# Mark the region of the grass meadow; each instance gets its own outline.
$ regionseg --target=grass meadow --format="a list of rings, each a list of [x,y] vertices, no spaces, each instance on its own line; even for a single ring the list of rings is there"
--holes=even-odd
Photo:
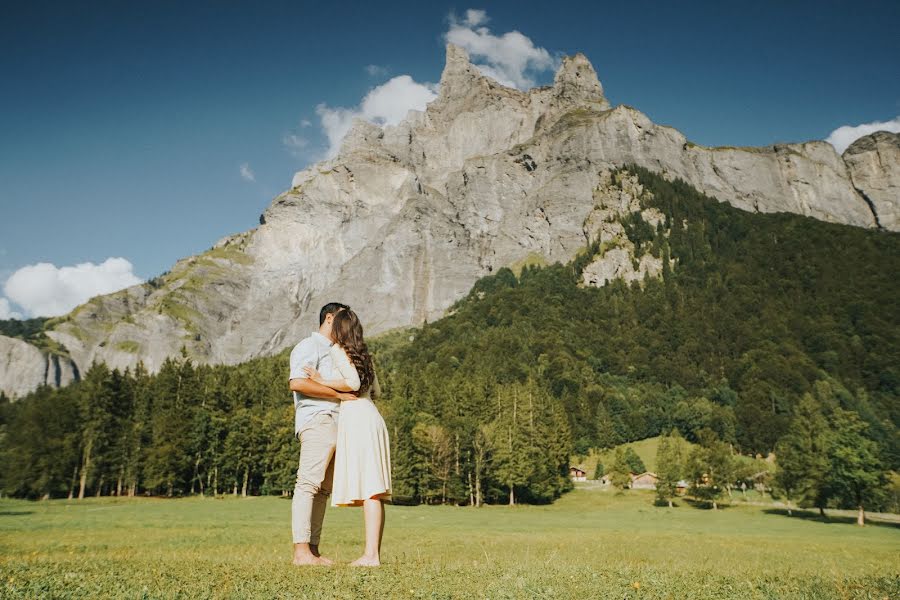
[[[651,492],[625,492],[580,488],[550,506],[486,507],[388,506],[382,568],[372,570],[345,566],[297,568],[290,565],[290,502],[279,498],[100,499],[34,502],[0,499],[0,597],[5,598],[466,598],[667,598],[683,600],[710,598],[866,598],[871,599],[900,598],[900,530],[896,523],[873,523],[861,529],[842,516],[823,522],[811,514],[789,517],[769,507],[736,505],[715,511],[697,508],[683,501],[674,509],[654,507]],[[358,508],[328,508],[322,550],[344,564],[359,555],[362,541],[362,515]]]

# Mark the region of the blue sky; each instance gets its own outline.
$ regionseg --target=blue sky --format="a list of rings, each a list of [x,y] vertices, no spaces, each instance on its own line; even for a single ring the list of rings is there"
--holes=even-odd
[[[826,138],[836,127],[895,119],[900,113],[900,3],[855,1],[783,2],[569,2],[565,3],[493,2],[488,4],[247,2],[37,2],[4,6],[0,27],[0,285],[21,268],[43,262],[62,267],[123,257],[134,266],[130,277],[148,278],[167,270],[177,258],[203,251],[224,235],[252,228],[271,198],[288,187],[293,173],[324,155],[328,146],[315,106],[354,107],[374,87],[404,73],[421,84],[439,82],[450,14],[463,15],[469,8],[484,9],[491,36],[517,31],[554,57],[582,51],[594,65],[612,104],[632,104],[657,122],[677,127],[693,141],[707,145],[755,145]],[[20,292],[20,304],[0,298],[0,313],[35,314],[45,306]],[[531,73],[539,86],[553,80],[549,69]],[[47,294],[64,294],[43,279]],[[77,279],[86,271],[74,269],[67,276]]]

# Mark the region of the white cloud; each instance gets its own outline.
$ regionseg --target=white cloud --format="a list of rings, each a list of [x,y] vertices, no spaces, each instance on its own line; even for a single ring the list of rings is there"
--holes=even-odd
[[[88,262],[59,268],[49,263],[39,263],[21,268],[12,274],[5,283],[4,290],[6,297],[22,307],[29,316],[45,316],[50,317],[65,314],[94,296],[111,293],[142,282],[133,272],[133,265],[125,258],[109,258],[100,265]]]
[[[21,319],[23,318],[22,314],[18,312],[13,310],[11,304],[7,298],[0,297],[0,320],[17,319]]]
[[[301,119],[300,124],[301,127],[308,127],[312,125],[312,122],[308,119]]]
[[[879,131],[887,131],[895,133],[900,133],[900,115],[891,120],[883,122],[874,122],[862,124],[855,126],[843,126],[834,130],[825,140],[833,145],[839,154],[843,154],[847,147],[860,137]]]
[[[283,136],[282,143],[291,155],[297,158],[303,158],[305,150],[308,146],[309,143],[307,139],[295,133],[288,133]]]
[[[251,182],[255,182],[255,175],[248,163],[242,163],[239,167],[240,176],[246,181]]]
[[[370,64],[365,67],[365,70],[369,76],[373,77],[377,77],[384,76],[388,73],[388,69],[385,67],[380,65]]]
[[[430,83],[418,83],[408,75],[400,75],[370,90],[357,107],[351,108],[338,107],[332,108],[323,103],[318,105],[316,111],[329,144],[326,154],[327,159],[338,154],[342,140],[351,127],[354,118],[359,117],[379,125],[394,125],[400,122],[411,109],[424,110],[427,103],[433,100],[437,94],[437,85]]]
[[[489,20],[484,10],[468,9],[462,19],[451,13],[448,17],[450,24],[449,30],[444,34],[446,40],[465,49],[476,67],[485,75],[494,79],[504,85],[524,90],[535,85],[534,75],[547,70],[555,70],[559,64],[559,59],[553,56],[544,48],[535,46],[531,39],[515,30],[496,36],[484,24]],[[477,59],[483,59],[483,63],[473,62]]]

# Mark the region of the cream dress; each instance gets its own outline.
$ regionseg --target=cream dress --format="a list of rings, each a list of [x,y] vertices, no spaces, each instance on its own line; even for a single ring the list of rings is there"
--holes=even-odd
[[[391,501],[391,472],[389,439],[387,427],[372,398],[381,396],[377,375],[369,389],[360,391],[359,399],[342,402],[339,414],[331,502],[332,506],[361,506],[363,501],[377,495],[383,500]],[[357,371],[343,348],[337,344],[333,344],[330,349],[334,368],[352,389],[359,391],[360,379]]]

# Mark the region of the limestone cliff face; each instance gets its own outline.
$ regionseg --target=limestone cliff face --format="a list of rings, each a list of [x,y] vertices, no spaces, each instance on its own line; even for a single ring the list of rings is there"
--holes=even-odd
[[[0,335],[0,374],[1,390],[7,395],[14,398],[30,392],[39,385],[61,386],[66,385],[78,378],[77,368],[72,361],[67,358],[54,354],[43,352],[33,345],[19,339]]]
[[[581,53],[564,59],[552,85],[520,92],[480,74],[462,49],[449,43],[438,96],[424,111],[412,111],[396,126],[380,127],[357,119],[335,158],[312,165],[294,176],[291,188],[274,199],[255,229],[224,239],[204,254],[180,260],[168,273],[148,283],[94,299],[53,323],[47,335],[64,346],[82,371],[95,359],[122,368],[143,361],[152,372],[183,347],[200,362],[234,363],[289,347],[315,327],[318,306],[333,299],[348,303],[360,312],[369,334],[436,319],[481,276],[533,255],[566,262],[589,241],[584,222],[595,210],[610,168],[629,162],[685,179],[702,191],[748,211],[790,211],[823,220],[867,227],[900,228],[895,213],[898,170],[895,144],[874,140],[872,149],[859,141],[841,157],[824,141],[755,148],[707,148],[690,143],[677,130],[652,123],[645,115],[627,106],[610,107],[593,67]],[[39,383],[37,374],[25,376],[24,364],[40,359],[22,356],[0,373],[1,389],[27,389]],[[660,266],[648,264],[637,268],[638,277]],[[22,384],[9,380],[11,372],[22,373]]]
[[[851,179],[856,188],[870,203],[873,211],[877,216],[880,227],[894,231],[900,230],[900,134],[880,131],[857,140],[844,151],[843,158],[848,166]]]

